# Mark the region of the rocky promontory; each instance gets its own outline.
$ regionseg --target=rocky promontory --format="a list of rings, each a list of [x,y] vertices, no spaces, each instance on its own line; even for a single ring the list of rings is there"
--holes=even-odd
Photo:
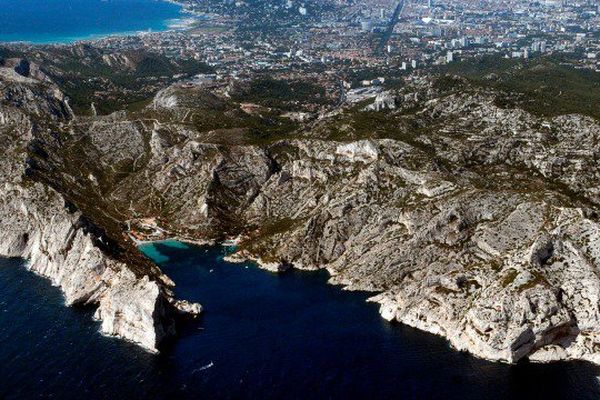
[[[386,106],[357,104],[293,124],[267,106],[235,102],[235,88],[183,83],[163,89],[140,111],[121,111],[107,115],[74,115],[53,83],[18,74],[14,69],[5,68],[0,111],[1,131],[9,144],[3,150],[2,173],[6,181],[3,191],[1,253],[30,259],[30,268],[63,287],[68,303],[96,304],[103,331],[155,348],[160,339],[171,333],[177,309],[198,309],[174,300],[170,290],[172,283],[158,268],[140,256],[131,237],[156,238],[171,236],[214,243],[235,238],[238,244],[234,260],[252,259],[273,272],[292,267],[307,270],[327,269],[334,284],[372,292],[383,317],[446,337],[454,347],[490,360],[511,362],[580,359],[600,363],[600,242],[598,150],[600,124],[594,118],[577,114],[541,116],[505,100],[509,94],[460,82],[458,89],[444,89],[435,76],[409,77],[402,88],[385,93]]]
[[[137,253],[132,256],[137,262],[129,260],[122,254],[132,250],[121,249],[109,240],[103,231],[53,189],[28,177],[26,166],[29,151],[46,156],[36,142],[36,136],[41,132],[48,133],[72,122],[72,114],[60,91],[52,84],[21,74],[18,68],[5,67],[0,69],[0,135],[3,144],[0,162],[0,174],[2,181],[0,188],[0,255],[27,259],[28,269],[50,280],[63,291],[67,305],[96,305],[95,318],[101,321],[101,331],[105,334],[130,340],[154,352],[163,339],[175,333],[175,319],[180,313],[178,309],[188,307],[190,314],[197,314],[201,309],[174,301],[171,291],[172,282],[155,269],[144,273],[139,270],[146,262]],[[134,264],[138,270],[131,269]]]

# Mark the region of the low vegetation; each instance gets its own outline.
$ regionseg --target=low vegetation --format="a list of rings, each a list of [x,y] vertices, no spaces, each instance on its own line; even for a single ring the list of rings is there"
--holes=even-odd
[[[566,114],[577,113],[600,119],[600,73],[591,70],[577,69],[565,64],[565,56],[542,57],[529,60],[523,60],[505,59],[498,56],[492,56],[455,63],[440,68],[439,73],[466,78],[470,82],[483,88],[494,88],[507,93],[498,97],[498,105],[506,107],[518,106],[536,115],[549,117]],[[438,80],[438,85],[447,90],[458,88],[464,83],[459,79],[446,77]]]

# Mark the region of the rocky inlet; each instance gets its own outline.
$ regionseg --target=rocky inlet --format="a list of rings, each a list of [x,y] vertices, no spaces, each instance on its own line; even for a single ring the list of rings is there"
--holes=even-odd
[[[174,85],[162,91],[141,112],[119,112],[106,116],[73,117],[59,90],[50,82],[3,68],[1,105],[3,148],[0,253],[27,258],[30,268],[62,287],[69,304],[97,304],[103,332],[132,340],[152,350],[173,331],[175,317],[181,313],[196,315],[201,308],[172,299],[172,282],[138,253],[130,234],[151,237],[153,233],[210,242],[239,236],[237,259],[252,259],[274,272],[291,267],[308,270],[327,269],[333,282],[352,290],[368,290],[380,305],[382,316],[446,337],[454,347],[490,360],[511,362],[580,359],[600,363],[600,224],[596,210],[600,199],[597,145],[600,139],[600,127],[594,119],[578,115],[540,118],[517,107],[499,107],[495,91],[466,86],[458,93],[437,89],[433,77],[417,77],[385,97],[394,107],[375,106],[325,115],[282,138],[263,140],[245,128],[208,130],[188,121],[215,115],[241,125],[251,116],[223,93],[192,85]],[[380,120],[379,130],[368,135],[355,129],[358,112]],[[142,221],[153,221],[152,229],[147,229]],[[335,130],[337,140],[326,138]]]

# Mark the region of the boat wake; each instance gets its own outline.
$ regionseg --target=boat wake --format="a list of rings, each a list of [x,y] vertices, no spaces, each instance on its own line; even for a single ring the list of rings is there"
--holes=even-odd
[[[214,365],[215,364],[211,361],[210,363],[206,365],[199,368],[193,370],[192,373],[193,374],[197,372],[200,372],[208,369],[213,367]]]

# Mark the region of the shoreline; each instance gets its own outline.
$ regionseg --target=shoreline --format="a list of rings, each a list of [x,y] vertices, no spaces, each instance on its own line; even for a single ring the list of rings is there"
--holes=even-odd
[[[185,3],[171,0],[162,0],[163,2],[175,5],[180,8],[178,17],[173,18],[162,19],[163,28],[150,28],[147,30],[129,30],[101,33],[93,33],[82,35],[62,36],[58,36],[51,39],[15,40],[5,40],[0,38],[0,45],[18,45],[41,46],[67,46],[82,43],[95,42],[100,40],[127,37],[136,37],[151,34],[157,34],[179,32],[183,32],[192,29],[195,23],[205,14],[194,12],[186,8]]]
[[[138,247],[145,245],[149,245],[157,243],[178,242],[184,244],[199,246],[215,246],[220,244],[213,241],[207,240],[203,240],[189,239],[178,237],[169,237],[161,239],[153,240],[139,240],[134,238],[133,236],[129,235],[130,239],[134,242],[135,246]]]
[[[234,252],[224,257],[224,261],[233,264],[253,263],[258,268],[266,272],[277,274],[281,274],[293,269],[302,272],[313,272],[324,270],[328,273],[327,285],[338,286],[344,291],[360,291],[369,294],[365,302],[377,304],[379,317],[391,324],[399,324],[414,328],[424,333],[432,334],[442,338],[447,342],[449,348],[460,353],[465,353],[472,357],[494,363],[515,365],[519,363],[505,357],[501,352],[493,353],[483,351],[474,343],[466,343],[463,332],[448,330],[432,321],[417,321],[406,315],[400,316],[396,313],[399,305],[390,297],[390,293],[378,290],[352,287],[352,285],[328,268],[312,268],[299,265],[285,264],[278,262],[266,262],[260,258],[243,252]],[[543,348],[539,348],[528,358],[528,362],[535,364],[544,365],[560,362],[588,362],[594,365],[600,365],[600,359],[584,355],[570,354],[566,351],[558,352]],[[227,246],[226,242],[218,243],[213,243],[187,241],[187,243],[199,245]],[[178,239],[166,239],[162,240],[149,242],[181,241]]]

